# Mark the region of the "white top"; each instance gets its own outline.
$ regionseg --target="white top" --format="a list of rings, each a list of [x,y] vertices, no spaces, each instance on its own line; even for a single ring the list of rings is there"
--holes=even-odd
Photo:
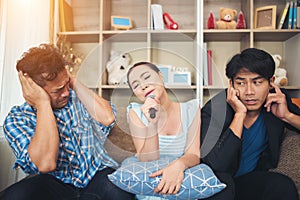
[[[183,103],[180,103],[181,120],[182,126],[182,132],[180,132],[175,135],[159,135],[159,145],[160,155],[169,155],[177,157],[183,156],[186,145],[187,135],[189,128],[193,121],[197,113],[200,103],[198,99],[194,99]],[[148,121],[141,109],[142,104],[137,103],[133,102],[128,105],[127,110],[127,116],[128,118],[128,113],[130,109],[133,109],[136,113],[137,115],[145,125],[146,126],[148,126]]]

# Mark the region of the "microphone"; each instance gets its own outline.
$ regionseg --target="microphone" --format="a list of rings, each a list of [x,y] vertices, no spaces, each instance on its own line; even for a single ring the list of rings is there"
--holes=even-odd
[[[150,108],[149,110],[150,118],[153,119],[156,117],[156,111],[158,111],[154,108]],[[148,97],[154,99],[155,97],[155,95],[151,94],[146,97]]]
[[[153,119],[156,117],[156,109],[154,108],[150,108],[149,112],[150,114],[150,118]]]

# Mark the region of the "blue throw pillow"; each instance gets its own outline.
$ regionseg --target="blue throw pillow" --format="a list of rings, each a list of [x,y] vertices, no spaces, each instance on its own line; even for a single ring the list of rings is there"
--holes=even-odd
[[[159,160],[148,162],[139,162],[136,157],[130,157],[126,159],[122,162],[121,167],[117,169],[114,173],[108,175],[109,180],[117,186],[125,191],[139,195],[157,196],[162,197],[168,199],[201,199],[209,197],[219,192],[227,186],[223,183],[218,179],[215,175],[209,166],[204,164],[200,164],[185,170],[184,177],[181,187],[178,193],[174,195],[164,195],[158,194],[153,192],[161,180],[161,176],[153,178],[149,178],[149,175],[154,172],[159,170],[167,165],[175,159],[172,157],[166,156],[162,156]]]

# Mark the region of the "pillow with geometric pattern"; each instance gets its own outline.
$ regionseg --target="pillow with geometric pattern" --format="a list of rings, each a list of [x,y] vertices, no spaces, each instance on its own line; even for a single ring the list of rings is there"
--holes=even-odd
[[[161,169],[166,166],[176,158],[168,156],[161,156],[158,160],[147,162],[139,162],[137,157],[133,156],[126,159],[122,162],[120,167],[114,172],[108,176],[109,180],[117,186],[125,191],[139,195],[154,196],[162,197],[168,199],[200,199],[207,198],[219,192],[227,186],[219,180],[215,175],[209,166],[205,164],[200,164],[185,170],[184,179],[181,185],[180,189],[178,193],[170,195],[154,193],[154,190],[157,186],[161,180],[161,176],[153,178],[148,177],[150,174]]]

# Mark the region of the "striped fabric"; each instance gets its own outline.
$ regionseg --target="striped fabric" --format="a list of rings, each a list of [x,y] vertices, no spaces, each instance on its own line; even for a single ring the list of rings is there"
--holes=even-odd
[[[186,134],[182,133],[175,136],[171,136],[159,135],[159,143],[160,155],[166,155],[178,157],[182,156],[186,145]]]

